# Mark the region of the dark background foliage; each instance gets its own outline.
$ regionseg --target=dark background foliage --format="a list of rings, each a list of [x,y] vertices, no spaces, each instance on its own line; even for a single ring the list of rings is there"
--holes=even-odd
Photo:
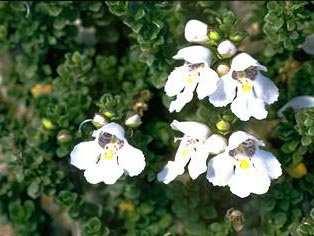
[[[0,2],[0,9],[0,165],[0,235],[25,235],[243,235],[314,235],[314,176],[313,172],[314,130],[314,110],[310,109],[295,113],[291,111],[286,112],[287,121],[280,121],[275,112],[295,95],[314,95],[314,61],[300,47],[306,36],[314,32],[314,5],[311,1],[245,2],[201,1],[126,2],[122,1],[102,2],[23,2]],[[252,54],[269,68],[268,74],[280,89],[280,100],[269,109],[268,119],[263,121],[240,122],[227,108],[216,109],[206,101],[190,103],[180,114],[168,114],[169,100],[161,89],[175,64],[171,58],[179,48],[188,45],[184,40],[184,24],[191,18],[202,20],[210,26],[212,32],[208,46],[212,48],[224,39],[230,39],[242,50]],[[202,174],[195,182],[184,175],[167,186],[156,181],[156,174],[175,153],[174,134],[168,124],[175,118],[181,120],[194,120],[206,123],[214,131],[228,136],[232,131],[240,129],[254,132],[267,141],[267,146],[283,163],[284,175],[272,184],[270,191],[262,196],[251,196],[243,200],[232,195],[227,188],[213,188]],[[93,127],[86,124],[80,133],[77,129],[83,120],[92,118],[95,113],[101,113],[109,121],[123,123],[130,114],[137,113],[142,115],[143,124],[137,128],[126,128],[130,142],[145,151],[147,166],[141,175],[135,178],[123,177],[115,185],[107,186],[103,184],[91,185],[86,182],[81,172],[69,164],[69,154],[74,145],[89,138]],[[240,210],[244,217],[230,217],[226,212],[231,208]],[[222,129],[217,123],[224,121],[230,128]],[[245,227],[238,234],[235,229],[240,225]],[[218,65],[216,60],[213,67]]]

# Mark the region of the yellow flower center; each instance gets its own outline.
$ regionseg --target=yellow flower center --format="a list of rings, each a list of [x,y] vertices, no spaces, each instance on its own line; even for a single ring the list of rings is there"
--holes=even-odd
[[[244,159],[240,161],[240,165],[239,165],[241,169],[245,169],[244,170],[249,168],[250,166],[250,160],[246,159]]]
[[[188,75],[184,78],[185,84],[186,82],[187,86],[189,86],[193,85],[196,81],[198,77],[201,70],[204,66],[205,65],[201,64],[199,65],[195,65],[193,69],[190,71],[189,71]]]
[[[239,79],[241,83],[241,87],[243,92],[246,93],[250,93],[252,91],[253,87],[252,82],[251,84],[250,80],[245,77],[243,77],[239,78]]]
[[[106,160],[113,160],[116,156],[116,148],[114,144],[113,143],[109,143],[105,146],[104,151],[101,156],[101,159]]]
[[[190,152],[189,148],[182,148],[180,151],[180,156],[184,157],[182,158],[187,158],[189,156]]]
[[[293,178],[301,178],[306,175],[308,171],[307,172],[307,168],[306,165],[302,162],[300,163],[296,164],[298,165],[293,165],[289,167],[288,172]]]
[[[191,73],[187,76],[185,77],[185,81],[187,85],[192,85],[194,81],[196,78],[196,74],[197,73],[193,72]]]

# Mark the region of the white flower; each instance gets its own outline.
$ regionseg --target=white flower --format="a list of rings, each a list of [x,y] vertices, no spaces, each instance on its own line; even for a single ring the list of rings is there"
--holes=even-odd
[[[113,122],[105,125],[93,133],[94,140],[92,141],[82,142],[75,146],[70,155],[71,157],[71,164],[78,168],[78,169],[85,170],[84,175],[87,181],[92,184],[103,182],[107,184],[114,184],[123,174],[125,172],[132,177],[140,174],[145,166],[145,159],[143,153],[139,149],[135,148],[128,143],[124,136],[124,129],[119,125]]]
[[[308,35],[305,39],[304,44],[303,42],[302,48],[307,54],[314,55],[314,34],[310,34],[312,35]]]
[[[186,104],[192,100],[195,88],[199,99],[202,99],[207,96],[213,93],[216,89],[219,78],[216,72],[210,68],[211,57],[211,53],[209,49],[205,47],[201,46],[191,46],[182,49],[178,51],[178,53],[172,58],[179,60],[185,60],[185,64],[183,66],[177,67],[171,72],[165,85],[165,91],[168,96],[176,96],[175,100],[171,102],[169,109],[170,112],[176,111],[179,112]]]
[[[106,123],[107,125],[107,122],[103,116],[99,114],[95,114],[92,121],[95,126],[98,127],[98,126],[100,127],[105,125]]]
[[[209,100],[214,106],[219,107],[225,106],[230,103],[232,112],[241,120],[246,121],[251,117],[261,120],[267,118],[267,112],[265,109],[265,104],[271,104],[278,100],[279,91],[275,84],[268,78],[263,75],[260,71],[266,71],[267,69],[256,61],[256,60],[246,53],[241,53],[233,58],[230,71],[220,79],[215,92],[209,96]]]
[[[278,117],[284,117],[283,113],[286,109],[291,108],[295,111],[297,111],[304,108],[309,108],[314,107],[314,97],[312,96],[299,96],[292,99],[280,109],[277,113]]]
[[[225,75],[229,72],[230,68],[228,65],[224,64],[219,64],[216,70],[216,72],[217,72],[219,76],[221,76]]]
[[[187,41],[192,42],[199,42],[199,43],[208,41],[208,25],[198,20],[196,20],[192,19],[194,20],[190,20],[186,23],[185,30],[185,37]]]
[[[237,51],[237,49],[235,45],[230,41],[228,40],[226,40],[222,42],[218,45],[217,50],[220,55],[224,58],[229,58],[233,56]]]
[[[269,152],[260,149],[259,146],[264,146],[264,143],[253,136],[241,131],[239,131],[234,133],[230,136],[228,145],[224,152],[216,156],[209,161],[207,174],[207,178],[213,185],[224,186],[229,186],[232,193],[242,198],[249,196],[250,193],[263,194],[267,192],[269,188],[272,179],[278,178],[282,173],[281,165],[277,159]]]
[[[178,175],[183,175],[185,167],[188,163],[188,170],[190,175],[192,179],[196,179],[199,175],[205,172],[207,168],[207,159],[209,154],[217,154],[221,152],[225,149],[226,145],[226,140],[222,136],[218,135],[212,134],[207,126],[201,123],[197,122],[179,122],[174,120],[171,125],[172,128],[180,131],[184,134],[182,138],[175,139],[181,141],[175,156],[175,161],[169,161],[163,169],[157,176],[158,180],[166,184],[167,184],[174,180]]]

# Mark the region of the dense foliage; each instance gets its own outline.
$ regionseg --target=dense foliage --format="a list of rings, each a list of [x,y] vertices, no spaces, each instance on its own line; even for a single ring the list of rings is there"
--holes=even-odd
[[[286,120],[279,119],[276,114],[277,110],[296,95],[314,95],[314,60],[299,48],[306,36],[314,32],[314,4],[310,2],[275,1],[254,3],[214,1],[185,2],[37,2],[0,2],[0,70],[1,74],[0,89],[0,197],[1,229],[7,225],[14,229],[16,235],[87,235],[234,235],[239,228],[248,235],[314,235],[314,163],[312,159],[314,151],[314,109],[307,109],[296,113],[291,110],[286,111]],[[206,100],[191,103],[179,113],[173,114],[168,113],[169,98],[165,96],[162,88],[174,63],[171,58],[178,49],[186,45],[183,34],[185,23],[192,17],[206,22],[212,29],[209,48],[214,46],[224,39],[231,39],[240,49],[248,51],[269,68],[268,74],[280,89],[279,101],[270,107],[268,119],[262,121],[252,120],[243,123],[226,108],[215,108]],[[225,188],[215,188],[202,178],[193,181],[183,175],[169,185],[156,182],[156,174],[174,154],[176,145],[172,142],[175,134],[168,124],[174,119],[199,121],[205,123],[215,132],[228,136],[231,132],[239,129],[251,131],[264,139],[283,165],[284,175],[274,182],[268,193],[241,199],[233,195]],[[95,113],[100,113],[109,121],[115,121],[123,125],[128,117],[136,113],[141,115],[142,123],[138,128],[126,128],[129,142],[145,152],[147,165],[142,175],[133,178],[123,177],[114,185],[92,185],[87,183],[79,170],[69,164],[69,153],[77,142],[89,139],[94,126],[86,123],[79,132],[78,127],[82,121],[93,117]]]

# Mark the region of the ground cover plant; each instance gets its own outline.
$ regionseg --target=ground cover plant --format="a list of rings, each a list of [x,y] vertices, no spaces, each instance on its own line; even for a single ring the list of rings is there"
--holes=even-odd
[[[0,235],[196,235],[314,235],[314,97],[314,3],[310,1],[158,1],[93,1],[89,2],[45,1],[0,2]]]

